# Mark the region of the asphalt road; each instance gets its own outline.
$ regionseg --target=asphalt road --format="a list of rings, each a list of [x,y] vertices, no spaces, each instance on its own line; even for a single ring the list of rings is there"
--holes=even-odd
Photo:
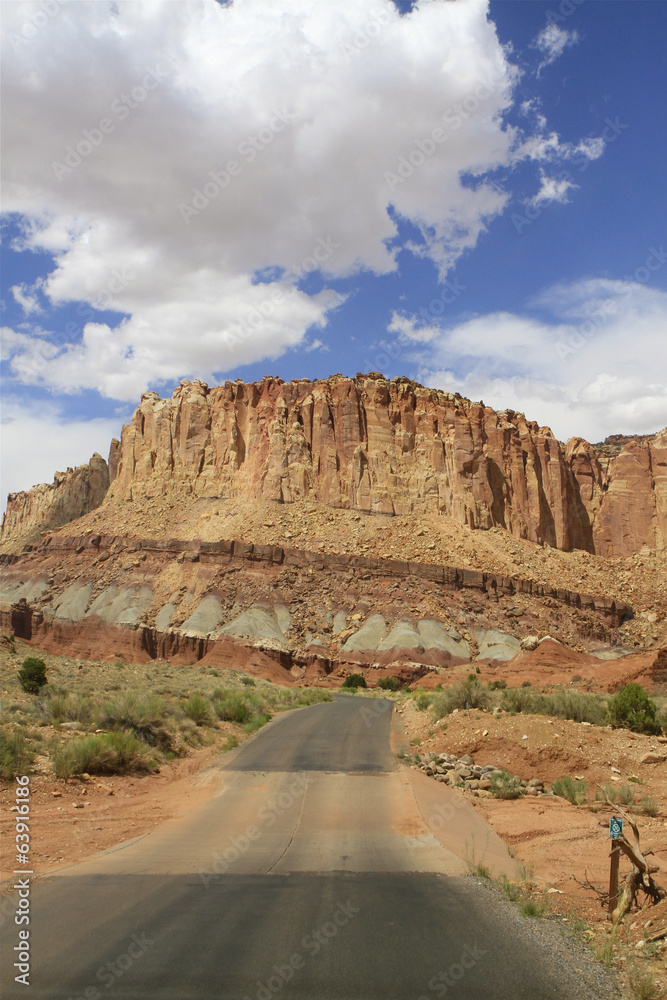
[[[5,922],[2,947],[2,996],[48,1000],[119,998],[126,1000],[271,1000],[275,997],[319,1000],[431,1000],[446,996],[464,1000],[571,1000],[595,997],[531,934],[531,928],[477,881],[461,874],[465,866],[429,831],[405,772],[397,768],[389,749],[390,703],[345,697],[280,717],[208,775],[217,790],[204,806],[129,844],[67,869],[30,888],[30,986],[13,982],[19,927]]]

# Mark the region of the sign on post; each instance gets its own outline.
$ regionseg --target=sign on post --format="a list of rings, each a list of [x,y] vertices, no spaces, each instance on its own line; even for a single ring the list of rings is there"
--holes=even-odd
[[[623,835],[623,818],[611,816],[609,823],[609,835],[610,839],[620,839]]]

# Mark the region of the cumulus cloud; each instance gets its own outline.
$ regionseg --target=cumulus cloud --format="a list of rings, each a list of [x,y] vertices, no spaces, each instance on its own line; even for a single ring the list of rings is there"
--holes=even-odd
[[[11,395],[3,398],[0,425],[0,438],[3,459],[0,469],[0,496],[4,502],[9,492],[18,492],[38,483],[52,483],[55,469],[62,470],[87,462],[96,450],[106,459],[112,437],[119,436],[122,421],[106,419],[80,420],[65,419],[58,404],[34,402],[27,408],[24,400]]]
[[[667,295],[636,280],[616,281],[593,279],[549,288],[520,314],[501,312],[472,317],[435,335],[433,325],[422,326],[415,316],[393,317],[390,329],[399,334],[422,382],[451,391],[459,391],[500,409],[511,408],[550,426],[561,440],[577,434],[595,442],[612,432],[651,433],[667,423]]]
[[[533,42],[533,47],[543,53],[544,57],[538,68],[538,73],[544,68],[552,63],[561,56],[565,49],[579,42],[579,35],[575,30],[569,31],[558,26],[554,21],[545,26]]]
[[[329,287],[332,280],[361,272],[390,273],[402,247],[434,261],[443,277],[505,206],[509,197],[491,173],[526,158],[540,164],[573,155],[542,119],[523,132],[504,124],[519,73],[498,41],[485,1],[422,3],[405,16],[385,0],[343,4],[304,0],[239,0],[225,6],[210,0],[129,0],[117,5],[86,1],[55,5],[47,17],[40,2],[7,4],[3,14],[4,129],[3,208],[21,223],[16,246],[53,253],[57,265],[38,288],[16,287],[14,294],[29,316],[40,303],[85,303],[80,327],[61,337],[36,328],[12,344],[11,371],[16,379],[66,393],[89,388],[116,399],[134,400],[144,387],[188,375],[208,378],[305,343],[308,331],[321,331],[344,298]],[[401,246],[399,221],[411,222],[411,238]],[[301,279],[317,272],[322,279],[316,292]],[[116,311],[117,326],[105,322],[98,310]]]

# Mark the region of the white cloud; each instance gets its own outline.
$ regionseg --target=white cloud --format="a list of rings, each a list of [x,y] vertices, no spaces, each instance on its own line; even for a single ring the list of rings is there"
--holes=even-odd
[[[3,15],[5,93],[3,187],[4,210],[20,214],[23,230],[19,245],[53,252],[58,264],[40,290],[54,305],[80,301],[119,312],[120,325],[111,330],[90,310],[83,330],[53,350],[47,334],[15,348],[11,369],[17,379],[67,393],[88,388],[121,400],[135,399],[146,384],[193,374],[205,378],[257,359],[274,357],[302,342],[308,330],[321,330],[342,298],[326,288],[316,295],[296,290],[298,273],[318,269],[329,279],[367,270],[381,275],[396,269],[396,216],[410,220],[419,235],[405,246],[435,261],[443,277],[507,203],[508,195],[488,173],[523,159],[546,163],[573,153],[541,119],[524,133],[504,126],[518,74],[498,40],[484,1],[422,3],[404,18],[385,0],[342,4],[307,0],[239,0],[226,7],[212,1],[128,0],[116,6],[84,0],[59,6],[42,28],[25,36],[25,26],[44,6],[40,2],[6,4]],[[272,267],[270,283],[256,284],[256,274]],[[31,296],[18,290],[28,311]],[[35,353],[48,362],[35,368]]]
[[[11,287],[11,291],[15,300],[21,307],[25,315],[42,312],[42,308],[40,304],[36,293],[38,286],[30,288],[25,282]]]
[[[415,317],[403,316],[400,325],[393,319],[391,329],[413,348],[409,357],[418,367],[420,381],[482,400],[498,409],[512,408],[551,427],[561,440],[578,434],[594,442],[613,432],[650,433],[667,424],[667,294],[635,281],[590,280],[552,287],[532,303],[526,314],[496,313],[471,318],[434,336],[433,324],[422,328]],[[548,313],[548,319],[535,318],[535,309]]]
[[[538,69],[538,73],[544,68],[552,63],[561,56],[565,49],[579,42],[579,35],[575,30],[571,31],[561,28],[556,23],[552,22],[545,26],[533,42],[533,46],[545,55]]]
[[[530,204],[535,205],[547,204],[554,202],[565,204],[569,201],[569,191],[573,189],[576,190],[578,186],[566,177],[549,177],[542,170],[540,173],[540,187],[538,191],[529,201]]]
[[[98,419],[82,421],[63,418],[61,409],[55,404],[32,401],[28,407],[25,400],[10,396],[3,398],[0,426],[0,439],[2,451],[0,494],[3,510],[8,493],[27,489],[34,484],[53,481],[55,469],[61,470],[87,462],[95,451],[107,459],[111,438],[120,434],[121,420]]]

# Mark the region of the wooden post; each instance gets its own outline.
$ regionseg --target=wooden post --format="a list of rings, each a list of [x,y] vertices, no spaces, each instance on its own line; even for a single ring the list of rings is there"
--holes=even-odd
[[[618,875],[619,871],[620,845],[618,840],[612,840],[612,848],[610,856],[611,861],[610,866],[609,899],[608,910],[610,917],[616,908],[618,895]]]

